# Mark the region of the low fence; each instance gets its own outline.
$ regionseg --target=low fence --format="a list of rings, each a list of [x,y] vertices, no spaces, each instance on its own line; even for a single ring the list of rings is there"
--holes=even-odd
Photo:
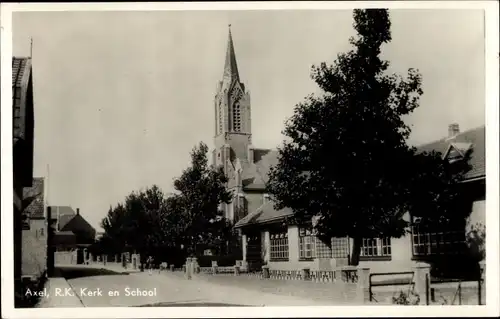
[[[384,303],[385,302],[406,304],[437,305],[483,305],[484,291],[483,278],[476,281],[464,281],[453,279],[439,280],[441,279],[431,278],[429,271],[430,267],[422,267],[418,270],[403,272],[381,273],[372,273],[369,277],[369,290],[370,302]],[[374,278],[384,278],[381,280],[374,280]],[[401,294],[404,296],[402,299]],[[398,300],[397,303],[394,299]]]
[[[447,280],[441,280],[431,279],[429,283],[429,291],[428,304],[451,305],[483,305],[484,301],[485,289],[483,279],[479,279],[475,281]]]
[[[371,273],[369,276],[369,301],[372,302],[386,301],[388,300],[383,300],[384,296],[386,299],[388,294],[392,293],[392,298],[394,295],[394,291],[391,289],[379,292],[382,297],[376,298],[374,290],[375,287],[391,287],[391,288],[403,286],[408,286],[408,294],[413,291],[415,284],[415,271],[408,271],[406,272],[401,272],[379,273]],[[379,281],[373,280],[373,278],[386,278]]]
[[[295,270],[290,270],[268,269],[264,271],[254,271],[250,272],[237,266],[227,267],[214,266],[212,267],[198,267],[198,272],[202,274],[211,275],[238,275],[250,277],[264,278],[276,280],[303,280],[321,283],[331,283],[339,281],[347,283],[356,283],[358,278],[357,273],[357,268],[351,267],[345,267],[334,270],[315,270],[311,271],[307,269]],[[181,270],[186,271],[183,267]]]

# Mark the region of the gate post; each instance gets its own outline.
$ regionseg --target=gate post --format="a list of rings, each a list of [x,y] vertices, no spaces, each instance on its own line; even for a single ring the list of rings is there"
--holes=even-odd
[[[359,267],[361,268],[357,268],[358,280],[356,290],[357,290],[356,295],[358,301],[362,304],[366,304],[370,302],[370,268],[363,267],[363,268]]]
[[[429,300],[430,294],[430,266],[425,264],[414,267],[415,288],[415,292],[419,295],[419,305],[424,305],[422,304],[428,305],[430,304]]]

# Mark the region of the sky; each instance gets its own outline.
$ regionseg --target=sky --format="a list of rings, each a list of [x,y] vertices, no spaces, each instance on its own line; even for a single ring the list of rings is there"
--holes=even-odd
[[[259,148],[276,148],[284,138],[281,134],[286,119],[292,115],[294,106],[311,93],[320,91],[310,77],[310,66],[323,62],[332,63],[337,54],[351,49],[348,40],[354,34],[351,10],[291,11],[246,11],[52,12],[13,12],[13,55],[28,56],[32,36],[35,112],[35,176],[46,176],[46,195],[49,205],[67,205],[80,209],[81,214],[97,229],[110,206],[122,201],[130,192],[156,184],[166,192],[173,191],[173,181],[189,165],[191,149],[201,141],[212,147],[214,127],[214,99],[217,81],[221,81],[230,23],[240,76],[251,95],[253,144]],[[390,71],[405,75],[409,67],[418,69],[423,77],[423,95],[418,109],[405,120],[413,127],[409,143],[413,145],[423,144],[446,136],[449,124],[458,123],[462,132],[485,124],[485,105],[484,27],[482,10],[435,10],[390,10],[392,42],[383,47],[383,57],[391,62]]]

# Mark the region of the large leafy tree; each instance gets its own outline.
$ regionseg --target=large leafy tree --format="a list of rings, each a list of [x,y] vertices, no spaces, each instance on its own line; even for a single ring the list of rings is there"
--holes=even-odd
[[[231,227],[230,223],[223,217],[223,213],[219,208],[221,203],[229,203],[232,197],[231,193],[226,189],[227,178],[224,173],[222,168],[218,168],[208,165],[208,157],[207,159],[208,148],[206,144],[201,143],[191,151],[191,166],[184,170],[181,176],[174,181],[174,187],[177,192],[169,201],[169,210],[170,219],[176,228],[177,240],[187,249],[189,254],[195,254],[197,245],[202,244],[216,244],[223,241],[228,232]]]
[[[137,192],[133,192],[126,197],[124,203],[119,203],[115,208],[111,207],[108,212],[106,217],[101,221],[101,225],[105,232],[100,242],[102,248],[109,252],[121,252],[127,250],[132,249],[138,252],[150,252],[163,245],[167,244],[168,239],[163,236],[161,226],[167,226],[161,221],[166,215],[166,202],[165,195],[158,186],[154,185],[144,190]]]
[[[436,154],[417,154],[416,150],[406,143],[411,130],[402,119],[416,108],[421,94],[421,76],[415,69],[409,69],[406,77],[385,73],[390,63],[380,58],[382,45],[391,41],[390,18],[387,10],[354,10],[354,27],[358,35],[349,40],[353,47],[350,51],[338,55],[333,65],[322,64],[313,67],[311,77],[325,93],[320,96],[311,95],[295,107],[294,114],[287,122],[283,133],[288,138],[279,149],[279,164],[271,169],[268,190],[273,196],[278,210],[286,206],[294,209],[296,222],[309,222],[314,215],[314,227],[322,238],[348,236],[355,239],[351,263],[358,264],[362,238],[389,236],[401,237],[409,224],[403,216],[413,208],[412,212],[434,220],[449,219],[450,204],[455,197],[455,175],[449,174],[447,164]],[[432,181],[436,183],[429,192],[429,185]]]

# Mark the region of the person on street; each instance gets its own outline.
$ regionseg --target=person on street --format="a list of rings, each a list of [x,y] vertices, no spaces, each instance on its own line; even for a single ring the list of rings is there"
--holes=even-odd
[[[153,261],[153,260],[152,256],[149,256],[147,260],[147,268],[148,266],[149,275],[152,275]]]

